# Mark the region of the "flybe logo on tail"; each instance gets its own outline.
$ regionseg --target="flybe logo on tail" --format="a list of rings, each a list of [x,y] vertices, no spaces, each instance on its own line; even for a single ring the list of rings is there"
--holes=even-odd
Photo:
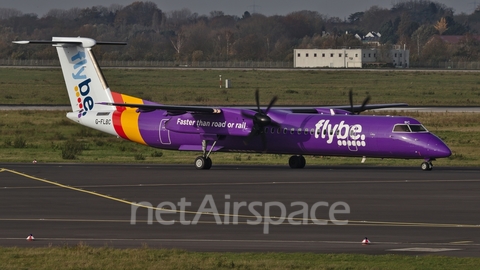
[[[88,111],[93,109],[95,103],[93,99],[90,95],[90,85],[91,79],[84,74],[85,66],[87,64],[87,60],[85,56],[85,52],[79,51],[78,53],[71,57],[71,61],[74,63],[74,72],[72,73],[72,77],[78,84],[74,86],[75,95],[79,111],[78,118],[86,115]]]

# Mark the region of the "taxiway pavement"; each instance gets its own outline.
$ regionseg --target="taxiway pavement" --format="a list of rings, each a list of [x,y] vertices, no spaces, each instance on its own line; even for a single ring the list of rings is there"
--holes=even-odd
[[[293,170],[285,166],[214,166],[210,171],[198,171],[191,165],[20,164],[0,164],[0,246],[34,247],[53,245],[74,245],[81,242],[94,246],[131,247],[178,248],[196,251],[263,251],[384,254],[393,253],[422,255],[431,254],[458,256],[480,256],[480,168],[443,168],[435,167],[433,171],[425,172],[416,167],[320,166],[309,166],[301,170]],[[165,213],[158,210],[132,206],[132,202],[167,209],[176,208],[177,213]],[[334,225],[328,211],[336,202],[335,209],[341,212],[333,216],[339,221],[349,221],[346,225]],[[365,246],[360,243],[367,236],[373,244]],[[31,232],[37,241],[29,242],[25,239]],[[282,219],[282,214],[287,217],[278,225],[270,224]],[[219,215],[210,214],[215,207]],[[186,205],[182,211],[180,204]]]

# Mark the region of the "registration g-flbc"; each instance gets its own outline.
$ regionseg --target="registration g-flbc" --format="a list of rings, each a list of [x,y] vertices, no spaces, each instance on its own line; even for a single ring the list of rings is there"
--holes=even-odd
[[[95,119],[95,124],[98,125],[111,125],[111,119]]]

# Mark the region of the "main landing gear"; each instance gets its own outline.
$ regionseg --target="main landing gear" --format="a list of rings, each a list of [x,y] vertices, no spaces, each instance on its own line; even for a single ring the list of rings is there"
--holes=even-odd
[[[196,169],[203,170],[208,170],[210,169],[212,165],[212,161],[209,156],[210,156],[211,152],[213,149],[217,141],[214,141],[209,151],[207,153],[207,142],[206,140],[202,140],[202,152],[203,152],[202,156],[198,156],[195,160],[195,165]]]
[[[424,161],[421,165],[421,169],[424,171],[431,171],[433,168],[432,160],[428,160]]]
[[[290,168],[295,169],[300,169],[305,167],[306,163],[306,162],[305,158],[301,155],[294,155],[296,156],[291,156],[289,159],[289,164]]]

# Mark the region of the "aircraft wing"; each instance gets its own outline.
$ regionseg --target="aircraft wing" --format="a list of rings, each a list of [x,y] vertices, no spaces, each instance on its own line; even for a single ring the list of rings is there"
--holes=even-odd
[[[141,112],[148,112],[156,110],[164,110],[168,112],[173,114],[194,113],[203,113],[218,114],[223,113],[221,109],[213,107],[189,106],[177,106],[171,105],[149,104],[138,104],[120,103],[116,103],[102,102],[97,104],[112,106],[126,107],[137,108]]]
[[[353,113],[359,112],[367,110],[372,110],[386,108],[404,107],[408,107],[408,104],[404,103],[393,103],[389,104],[377,104],[365,105],[363,109],[361,105],[353,105],[353,112],[351,105],[322,105],[313,107],[307,106],[289,106],[291,107],[276,106],[272,107],[272,110],[280,110],[295,113],[309,113],[316,114],[320,110],[338,109],[341,110],[349,111]],[[244,106],[233,106],[233,107],[241,109],[253,110],[256,111],[256,107]],[[265,107],[261,107],[262,111],[266,109]]]
[[[197,113],[218,114],[222,113],[221,108],[201,106],[179,106],[171,105],[149,104],[140,104],[118,103],[101,102],[97,104],[105,105],[136,108],[142,112],[148,112],[156,110],[164,110],[172,114]],[[390,104],[377,104],[365,105],[362,109],[362,105],[355,105],[352,107],[348,105],[325,106],[313,107],[281,107],[283,106],[276,107],[272,107],[272,110],[276,110],[289,111],[293,113],[308,113],[317,114],[319,109],[338,109],[348,111],[355,113],[367,110],[372,110],[385,108],[404,107],[408,107],[408,104],[404,103],[392,103]],[[240,106],[236,108],[256,111],[256,107],[248,107]]]
[[[389,104],[377,104],[365,105],[362,109],[362,105],[355,105],[352,107],[349,105],[328,106],[310,107],[293,107],[286,109],[291,111],[294,113],[315,113],[320,109],[338,109],[348,111],[355,113],[367,110],[372,110],[386,108],[404,107],[408,107],[408,104],[404,103],[393,103]],[[274,109],[278,109],[280,108],[274,107]]]

